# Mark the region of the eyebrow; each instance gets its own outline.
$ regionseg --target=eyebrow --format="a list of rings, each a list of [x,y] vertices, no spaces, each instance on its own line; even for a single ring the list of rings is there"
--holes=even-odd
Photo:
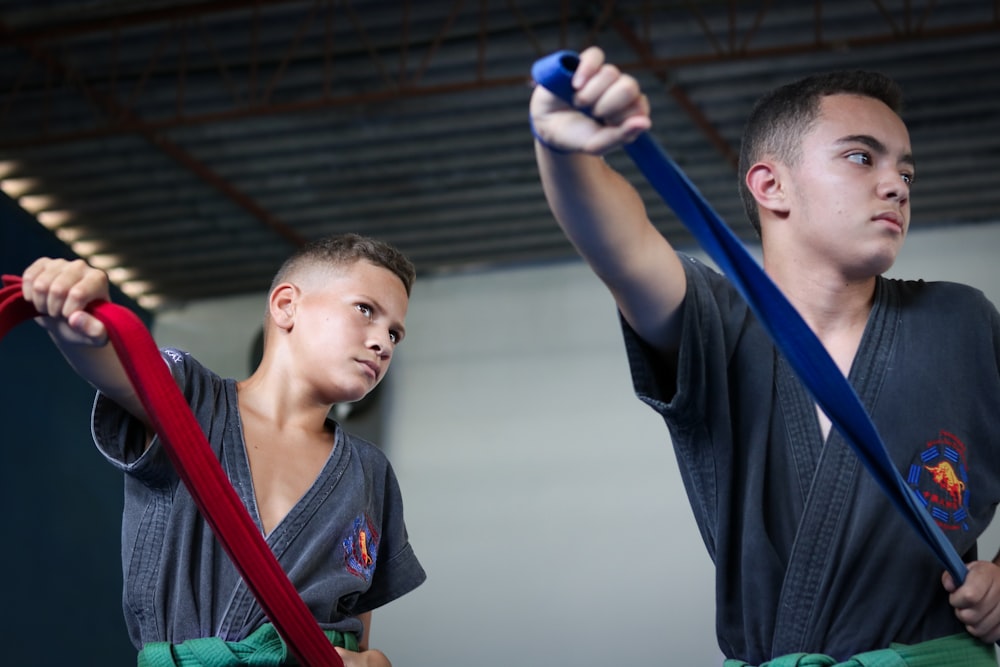
[[[885,144],[873,136],[861,134],[859,135],[850,135],[840,138],[837,143],[841,144],[858,143],[864,144],[875,152],[881,155],[888,155],[889,151]],[[915,167],[915,160],[912,154],[908,152],[900,156],[899,162]]]

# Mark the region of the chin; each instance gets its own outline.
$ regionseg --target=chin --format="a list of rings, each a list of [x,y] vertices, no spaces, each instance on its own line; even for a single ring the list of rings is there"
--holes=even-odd
[[[891,269],[897,259],[901,244],[901,243],[895,243],[890,247],[883,244],[873,250],[858,266],[859,273],[866,277],[880,275]]]
[[[346,392],[339,402],[342,403],[351,403],[359,401],[366,397],[370,393],[370,389],[365,388],[354,392]]]
[[[855,277],[860,280],[866,280],[875,276],[881,275],[890,270],[894,263],[894,259],[873,258],[869,261],[856,267]]]

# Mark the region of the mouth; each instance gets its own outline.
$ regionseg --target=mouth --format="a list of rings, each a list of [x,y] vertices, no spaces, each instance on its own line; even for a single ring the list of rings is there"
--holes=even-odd
[[[378,364],[374,362],[365,360],[358,360],[360,364],[368,370],[368,374],[375,380],[379,378],[380,369]]]
[[[873,220],[886,222],[892,225],[902,231],[904,228],[904,220],[903,216],[895,212],[884,212],[873,217]]]

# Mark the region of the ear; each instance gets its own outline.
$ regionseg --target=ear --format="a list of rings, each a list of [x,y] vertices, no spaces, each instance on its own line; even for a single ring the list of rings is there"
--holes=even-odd
[[[291,330],[294,322],[295,310],[300,290],[293,283],[282,283],[275,287],[271,292],[269,297],[268,306],[270,317],[275,326],[286,331]]]
[[[789,212],[789,206],[784,185],[783,173],[778,165],[772,162],[760,161],[751,166],[746,175],[745,180],[747,186],[761,210],[762,218],[769,212],[772,216],[784,217]]]

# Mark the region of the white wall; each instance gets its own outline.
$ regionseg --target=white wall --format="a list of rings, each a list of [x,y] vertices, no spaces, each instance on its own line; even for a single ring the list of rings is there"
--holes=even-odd
[[[383,442],[402,484],[411,539],[429,575],[426,585],[374,615],[373,641],[401,667],[533,665],[556,664],[602,667],[611,664],[721,664],[714,637],[712,568],[690,515],[664,427],[657,416],[633,397],[612,300],[581,263],[573,263],[419,280],[407,320],[408,337],[395,359],[382,402],[387,420]],[[250,340],[259,325],[263,296],[202,303],[158,317],[157,341],[185,348],[225,375],[245,376]],[[1000,224],[913,233],[893,275],[974,283],[1000,304],[1000,273],[993,258],[1000,245]],[[987,551],[997,549],[992,530]]]

